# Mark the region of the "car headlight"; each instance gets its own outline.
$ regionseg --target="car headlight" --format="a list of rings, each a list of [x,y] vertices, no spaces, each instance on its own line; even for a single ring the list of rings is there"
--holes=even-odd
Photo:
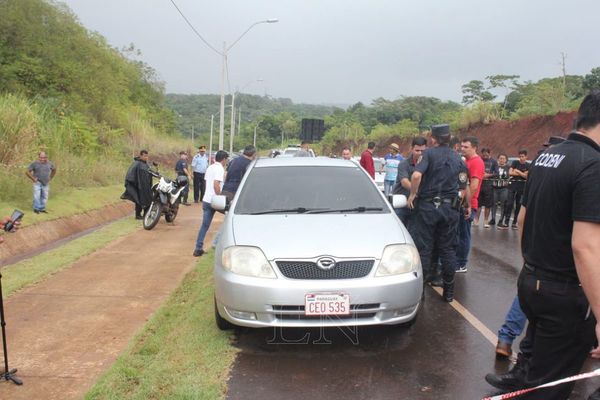
[[[390,245],[385,247],[378,269],[377,268],[376,276],[386,276],[403,274],[418,271],[420,264],[420,259],[419,254],[415,246],[411,244],[398,244],[394,245]]]
[[[233,246],[225,249],[222,256],[222,265],[224,269],[235,274],[253,277],[273,279],[276,279],[277,277],[266,257],[262,251],[258,247],[242,246]]]

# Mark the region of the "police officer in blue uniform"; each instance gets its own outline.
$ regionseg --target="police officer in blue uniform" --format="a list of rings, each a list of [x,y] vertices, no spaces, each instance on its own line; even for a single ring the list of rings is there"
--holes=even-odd
[[[459,190],[466,188],[468,177],[467,167],[458,154],[449,147],[450,135],[449,124],[432,125],[432,136],[433,147],[428,149],[423,153],[422,160],[416,165],[411,182],[411,190],[408,200],[408,206],[416,211],[413,226],[411,233],[419,252],[426,282],[433,278],[434,272],[431,266],[432,250],[437,247],[442,265],[443,291],[443,299],[448,302],[453,301],[454,291],[454,276],[457,263],[455,249],[455,240],[460,214],[460,203]],[[469,204],[467,212],[471,213]]]

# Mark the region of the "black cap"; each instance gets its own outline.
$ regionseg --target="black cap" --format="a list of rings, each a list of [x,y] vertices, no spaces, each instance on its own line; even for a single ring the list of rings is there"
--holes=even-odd
[[[566,140],[565,138],[558,136],[553,136],[549,137],[547,142],[543,144],[543,146],[547,147],[561,143]]]
[[[445,137],[450,135],[450,126],[447,124],[441,124],[437,125],[432,125],[431,129],[432,135],[432,136],[441,137]]]

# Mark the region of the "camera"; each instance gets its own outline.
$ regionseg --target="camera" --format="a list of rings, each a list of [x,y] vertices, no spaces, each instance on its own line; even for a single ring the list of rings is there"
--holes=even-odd
[[[24,215],[25,214],[21,211],[17,209],[15,209],[10,217],[11,221],[7,222],[4,227],[5,232],[10,232],[14,228],[14,224],[18,221],[21,220]]]

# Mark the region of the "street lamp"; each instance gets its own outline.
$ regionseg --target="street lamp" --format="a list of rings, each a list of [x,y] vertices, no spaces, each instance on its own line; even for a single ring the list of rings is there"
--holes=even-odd
[[[256,143],[257,129],[260,123],[261,122],[258,122],[255,127],[254,130],[253,146],[256,148]]]
[[[230,144],[229,151],[231,155],[233,152],[233,146],[235,134],[236,127],[235,122],[235,111],[234,113],[235,108],[234,104],[235,98],[235,93],[242,93],[243,90],[251,84],[257,82],[261,82],[265,81],[261,78],[257,79],[249,82],[243,86],[241,90],[237,90],[232,93],[232,98],[231,107],[232,111],[231,115],[230,132]],[[238,117],[237,134],[240,135],[241,123],[241,104],[238,108]]]
[[[222,149],[224,140],[224,119],[225,97],[225,68],[227,60],[227,55],[229,51],[247,32],[255,26],[259,24],[266,23],[274,23],[278,22],[278,19],[266,19],[268,20],[259,21],[252,24],[227,48],[226,42],[223,42],[222,61],[222,77],[220,111],[219,143],[219,148]]]
[[[213,130],[214,117],[221,114],[221,111],[216,112],[218,113],[212,114],[211,115],[211,125],[210,129],[209,148],[209,163],[210,161],[210,157],[212,153],[213,132]],[[231,105],[227,105],[226,107],[231,107]],[[222,148],[219,148],[219,150],[222,150]]]

